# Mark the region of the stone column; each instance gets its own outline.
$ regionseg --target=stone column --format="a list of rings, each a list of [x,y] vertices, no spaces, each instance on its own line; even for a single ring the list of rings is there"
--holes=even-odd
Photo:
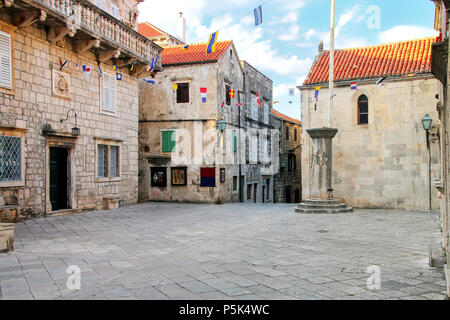
[[[339,130],[331,128],[319,128],[317,129],[308,129],[307,131],[312,139],[312,182],[311,191],[312,199],[333,199],[332,190],[332,140]]]

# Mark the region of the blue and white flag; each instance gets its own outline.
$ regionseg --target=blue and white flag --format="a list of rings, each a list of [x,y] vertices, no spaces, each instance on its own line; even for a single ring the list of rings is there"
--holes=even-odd
[[[155,57],[154,59],[153,57],[149,70],[151,72],[155,69],[158,58],[158,56]]]
[[[123,76],[121,73],[116,73],[116,79],[120,81],[122,80]]]
[[[255,25],[256,26],[261,25],[263,21],[262,14],[262,6],[260,6],[255,9],[254,8]]]
[[[350,85],[351,90],[355,91],[359,90],[357,86],[357,82],[352,82]]]
[[[151,80],[143,79],[146,83],[155,84],[155,81]]]
[[[86,65],[83,65],[84,78],[86,81],[90,79],[89,78],[91,71],[91,67]]]
[[[100,66],[98,66],[98,68],[99,76],[102,77],[103,75],[102,70]]]

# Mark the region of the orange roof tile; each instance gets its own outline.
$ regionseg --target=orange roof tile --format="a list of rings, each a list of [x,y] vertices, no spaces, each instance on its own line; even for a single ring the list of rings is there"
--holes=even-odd
[[[139,23],[138,26],[138,32],[145,37],[150,38],[154,37],[159,36],[165,35],[165,33],[151,24],[147,22],[143,22],[145,23]]]
[[[431,72],[431,46],[437,39],[432,37],[420,39],[398,42],[366,47],[342,49],[335,52],[335,81],[340,81],[377,78],[382,76],[403,75],[414,73],[427,73]],[[317,57],[303,85],[314,84],[328,82],[329,74],[329,51],[322,51]]]
[[[276,116],[286,121],[292,122],[297,124],[301,125],[301,121],[297,119],[287,116],[281,113],[274,109],[272,109],[272,113]]]
[[[194,63],[211,62],[215,62],[219,60],[224,53],[232,43],[230,39],[229,41],[221,41],[216,43],[216,51],[213,53],[207,54],[206,51],[208,43],[190,44],[189,45],[188,49],[184,49],[182,45],[180,46],[166,47],[162,53],[162,62],[163,66],[174,65],[178,65]]]

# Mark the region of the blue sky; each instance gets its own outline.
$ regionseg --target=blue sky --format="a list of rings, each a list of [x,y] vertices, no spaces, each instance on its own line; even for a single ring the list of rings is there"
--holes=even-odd
[[[165,2],[150,0],[146,0],[140,7],[139,22],[147,21],[176,36],[178,12],[183,12],[187,22],[187,42],[206,42],[209,34],[219,29],[219,40],[234,40],[240,58],[247,61],[269,77],[274,81],[274,99],[282,102],[274,107],[287,115],[300,118],[300,93],[296,89],[296,96],[291,100],[288,95],[288,89],[302,84],[317,53],[317,45],[322,39],[327,50],[329,42],[330,10],[330,0],[229,0],[220,2],[203,0],[170,0]],[[336,48],[342,48],[371,45],[437,35],[433,29],[434,17],[434,5],[432,1],[420,0],[336,0]],[[254,27],[253,9],[263,3],[263,25]]]

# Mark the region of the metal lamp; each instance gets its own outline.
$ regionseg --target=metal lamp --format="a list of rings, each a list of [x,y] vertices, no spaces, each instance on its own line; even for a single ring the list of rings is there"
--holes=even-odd
[[[422,122],[424,130],[428,131],[432,128],[431,127],[433,121],[431,117],[428,114],[423,117]]]
[[[224,119],[222,119],[218,121],[217,124],[217,128],[222,132],[226,129],[227,123]]]

